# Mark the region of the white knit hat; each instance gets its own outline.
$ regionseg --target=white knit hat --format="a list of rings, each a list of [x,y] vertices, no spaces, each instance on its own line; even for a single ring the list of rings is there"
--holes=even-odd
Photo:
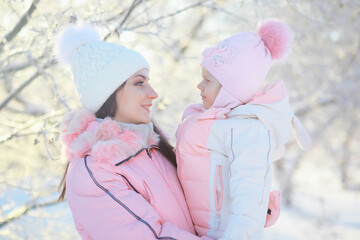
[[[69,26],[61,33],[58,42],[56,51],[60,62],[66,63],[70,63],[74,82],[81,101],[84,107],[94,113],[97,112],[114,91],[132,75],[139,70],[143,68],[150,69],[149,64],[146,60],[140,53],[117,44],[100,41],[99,35],[94,28],[87,26],[78,27],[74,26]]]

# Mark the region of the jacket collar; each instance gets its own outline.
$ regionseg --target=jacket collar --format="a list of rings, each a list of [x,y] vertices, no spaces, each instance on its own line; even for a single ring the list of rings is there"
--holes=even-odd
[[[189,106],[184,112],[182,120],[184,121],[190,115],[194,116],[198,119],[226,119],[230,115],[232,111],[257,104],[261,104],[264,105],[273,103],[280,102],[284,99],[287,99],[288,95],[283,81],[279,80],[272,83],[268,84],[259,90],[251,100],[245,104],[231,95],[231,94],[222,88],[218,94],[214,103],[210,108],[206,110],[201,104],[194,104]]]
[[[86,110],[81,110],[66,114],[61,124],[61,138],[65,155],[68,161],[78,158],[82,158],[86,155],[91,155],[93,160],[99,162],[107,162],[116,163],[130,156],[134,155],[140,150],[158,144],[159,136],[154,132],[152,123],[144,124],[136,124],[120,123],[110,118],[101,119],[96,119],[95,115]]]

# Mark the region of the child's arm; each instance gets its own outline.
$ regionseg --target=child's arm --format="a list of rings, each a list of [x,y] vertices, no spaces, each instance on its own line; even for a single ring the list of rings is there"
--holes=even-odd
[[[230,167],[230,177],[229,179],[231,212],[228,221],[228,225],[225,230],[222,240],[229,239],[252,239],[254,240],[262,238],[263,231],[266,217],[269,198],[269,192],[271,181],[270,157],[271,151],[271,147],[270,136],[267,129],[261,123],[256,120],[250,120],[250,124],[246,128],[237,129],[235,128],[231,129],[231,143],[229,149],[228,155],[231,162]]]

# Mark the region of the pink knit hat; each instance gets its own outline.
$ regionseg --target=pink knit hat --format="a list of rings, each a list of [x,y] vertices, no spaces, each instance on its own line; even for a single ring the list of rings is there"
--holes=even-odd
[[[274,20],[268,20],[260,25],[256,33],[252,32],[240,32],[218,43],[213,47],[205,49],[203,53],[203,59],[201,65],[205,68],[221,83],[222,87],[215,101],[213,107],[235,107],[236,105],[248,103],[259,91],[271,66],[273,58],[275,60],[284,58],[288,52],[290,43],[292,36],[290,30],[284,23]]]

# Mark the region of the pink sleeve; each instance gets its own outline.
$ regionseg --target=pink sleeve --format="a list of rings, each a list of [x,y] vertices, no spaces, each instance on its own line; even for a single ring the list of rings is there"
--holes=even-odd
[[[200,238],[168,222],[164,222],[153,207],[139,194],[132,190],[119,175],[115,175],[101,168],[96,164],[88,164],[91,174],[85,169],[84,161],[80,160],[76,164],[74,171],[69,172],[67,178],[67,194],[68,202],[73,214],[79,232],[84,239],[158,239],[160,236],[162,239],[195,240],[199,240]]]

